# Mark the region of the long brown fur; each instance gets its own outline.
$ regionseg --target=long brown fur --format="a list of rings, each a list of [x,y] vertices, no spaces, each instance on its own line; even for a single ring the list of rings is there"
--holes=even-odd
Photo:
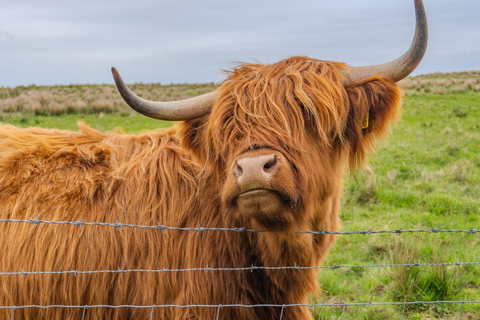
[[[229,169],[235,158],[247,151],[271,149],[283,153],[296,173],[294,177],[283,182],[291,187],[295,204],[290,211],[277,213],[289,217],[283,231],[256,233],[166,231],[94,226],[60,226],[0,223],[0,272],[78,270],[192,268],[199,267],[298,266],[319,265],[334,242],[334,237],[289,233],[296,230],[339,230],[339,208],[344,165],[347,161],[353,167],[364,161],[366,152],[373,149],[375,138],[384,136],[399,110],[401,93],[394,83],[384,78],[372,78],[348,88],[343,87],[341,73],[345,65],[301,57],[293,57],[271,65],[245,64],[232,71],[220,88],[221,95],[210,115],[180,123],[167,130],[134,135],[98,132],[80,123],[80,133],[35,128],[21,129],[6,125],[0,126],[0,219],[77,220],[148,225],[164,224],[179,227],[233,227],[262,228],[261,223],[238,214],[227,202],[229,190]],[[309,296],[319,292],[315,271],[256,270],[250,271],[103,274],[0,276],[0,305],[59,304],[73,305],[250,304],[271,303],[275,304],[308,303]],[[153,319],[215,319],[218,310],[214,308],[155,308]],[[277,308],[239,308],[221,308],[219,319],[279,319],[281,309]],[[83,310],[61,309],[43,310],[33,308],[15,310],[14,319],[81,319]],[[149,319],[151,310],[99,308],[87,310],[86,319]],[[291,307],[284,310],[283,320],[313,319],[306,307]],[[368,129],[361,128],[367,112],[371,115]],[[10,310],[0,311],[1,319],[10,317]]]

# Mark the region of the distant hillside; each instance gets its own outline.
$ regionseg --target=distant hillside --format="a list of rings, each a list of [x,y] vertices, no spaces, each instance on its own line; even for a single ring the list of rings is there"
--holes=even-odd
[[[464,72],[440,73],[434,73],[409,77],[401,81],[400,84],[408,93],[427,93],[442,94],[471,91],[480,91],[480,71],[468,71]]]
[[[0,118],[2,113],[33,113],[37,115],[55,115],[67,113],[93,114],[103,112],[118,112],[128,114],[133,112],[124,102],[113,85],[65,85],[63,86],[21,86],[13,88],[0,87]],[[405,88],[407,94],[443,94],[470,91],[480,91],[480,71],[471,71],[467,72],[439,73],[421,75],[405,79],[400,82],[401,86]],[[165,101],[183,99],[211,91],[217,87],[215,83],[195,84],[163,85],[156,83],[137,83],[130,86],[134,92],[146,99]]]
[[[113,85],[64,85],[60,86],[21,86],[13,88],[0,88],[0,113],[23,112],[32,112],[38,115],[57,115],[67,113],[77,113],[84,114],[117,112],[124,113],[133,113],[133,110],[127,106]],[[146,99],[163,101],[184,99],[212,91],[217,87],[214,83],[194,84],[163,85],[156,83],[137,83],[129,86],[137,94]]]

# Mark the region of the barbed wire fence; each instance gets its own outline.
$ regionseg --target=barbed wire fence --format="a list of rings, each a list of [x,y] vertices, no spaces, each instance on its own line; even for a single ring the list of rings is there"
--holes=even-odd
[[[206,305],[176,305],[172,304],[162,305],[34,305],[12,306],[0,306],[0,309],[11,309],[11,319],[14,319],[15,311],[21,309],[35,308],[42,309],[65,308],[83,310],[82,320],[84,320],[89,309],[105,308],[114,309],[126,308],[139,309],[151,309],[150,318],[152,320],[155,309],[160,308],[217,308],[217,320],[219,319],[221,309],[230,307],[245,308],[271,307],[281,309],[279,320],[283,319],[284,309],[294,307],[337,307],[342,308],[342,319],[346,319],[347,308],[363,306],[403,306],[402,313],[402,320],[406,318],[406,306],[417,305],[460,304],[459,320],[463,318],[463,307],[467,304],[480,304],[480,301],[466,300],[458,301],[420,301],[398,302],[373,302],[339,303],[297,304],[256,304],[246,305],[242,304]],[[400,264],[343,265],[313,266],[278,266],[218,267],[176,268],[150,269],[124,269],[120,268],[113,270],[69,270],[47,271],[32,271],[24,270],[13,272],[0,272],[0,276],[8,276],[63,275],[95,274],[108,273],[112,274],[129,273],[159,273],[190,272],[195,271],[214,272],[268,270],[297,270],[359,268],[410,268],[432,266],[448,266],[452,267],[471,266],[480,266],[480,261],[467,262],[457,261],[455,262],[431,263],[416,262]],[[191,227],[172,227],[164,224],[150,225],[143,225],[127,224],[118,222],[114,223],[75,221],[52,221],[31,218],[26,220],[12,219],[0,219],[0,223],[16,223],[36,225],[70,225],[80,227],[98,226],[103,227],[112,227],[119,231],[124,228],[149,229],[154,229],[166,232],[170,230],[192,232],[220,232],[253,233],[276,232],[265,230],[258,230],[239,227],[225,228]],[[360,235],[365,236],[379,234],[392,234],[396,235],[425,233],[429,234],[452,233],[478,236],[480,230],[475,228],[465,229],[442,229],[439,227],[427,229],[363,230],[359,231],[335,232],[322,230],[314,231],[292,231],[288,233],[323,235],[329,234],[345,236]]]
[[[222,308],[235,307],[248,308],[271,307],[279,308],[281,312],[279,320],[282,320],[283,316],[283,312],[286,308],[293,307],[341,307],[343,310],[342,317],[345,318],[347,307],[370,306],[384,306],[388,305],[403,306],[402,319],[405,319],[405,314],[406,306],[420,304],[459,304],[462,306],[460,314],[460,319],[462,319],[463,304],[480,304],[480,301],[425,301],[403,302],[375,302],[353,303],[333,303],[311,304],[258,304],[246,305],[242,304],[208,305],[202,305],[198,304],[192,305],[176,305],[172,304],[166,305],[35,305],[13,306],[0,306],[0,309],[12,309],[12,319],[15,310],[20,309],[36,308],[41,309],[65,308],[70,309],[84,309],[82,320],[85,318],[86,311],[89,309],[101,308],[116,309],[126,308],[139,309],[152,309],[150,319],[153,319],[153,313],[155,309],[160,308],[213,308],[217,309],[217,320],[219,319],[219,313]]]

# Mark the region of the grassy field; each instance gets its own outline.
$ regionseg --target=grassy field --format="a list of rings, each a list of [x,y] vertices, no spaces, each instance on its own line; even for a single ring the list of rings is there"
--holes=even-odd
[[[388,142],[381,144],[377,155],[371,158],[370,167],[347,175],[342,211],[343,231],[363,230],[426,229],[439,227],[443,229],[480,229],[480,72],[466,72],[453,74],[435,74],[409,78],[402,82],[407,92],[402,120],[394,125]],[[311,303],[398,302],[412,301],[469,300],[480,301],[480,265],[440,267],[343,268],[319,271],[319,279],[324,292]],[[76,130],[76,122],[80,120],[100,130],[110,130],[117,126],[130,133],[161,127],[169,127],[170,123],[153,120],[133,113],[120,101],[112,86],[92,86],[0,88],[0,121],[25,127],[36,126]],[[460,262],[480,262],[480,241],[475,235],[452,233],[423,234],[347,235],[341,236],[324,265],[353,265]],[[136,84],[133,88],[148,98],[174,99],[191,96],[213,90],[214,84],[198,85],[163,86],[152,84]],[[438,304],[406,306],[405,319],[459,319],[461,305]],[[402,319],[403,306],[358,306],[346,308],[345,319]],[[313,310],[317,319],[342,319],[343,308],[339,307],[325,307]],[[464,304],[462,319],[480,319],[480,304]]]
[[[371,171],[363,170],[348,178],[343,201],[342,217],[344,230],[422,229],[439,227],[445,229],[480,229],[480,95],[477,91],[450,94],[409,94],[405,100],[402,121],[394,125],[390,139],[379,148],[378,155],[370,161]],[[450,267],[377,268],[350,268],[322,271],[319,278],[325,294],[318,298],[318,302],[370,302],[439,300],[480,300],[480,266]],[[324,265],[352,265],[430,262],[480,262],[480,241],[475,235],[453,234],[422,234],[342,236]],[[445,305],[432,306],[420,305],[408,307],[406,311],[408,319],[458,319],[460,306]],[[357,307],[347,311],[347,319],[401,319],[402,307]],[[464,305],[463,319],[480,319],[480,305]],[[340,316],[343,310],[328,310],[324,308],[320,314],[327,319],[332,315]]]

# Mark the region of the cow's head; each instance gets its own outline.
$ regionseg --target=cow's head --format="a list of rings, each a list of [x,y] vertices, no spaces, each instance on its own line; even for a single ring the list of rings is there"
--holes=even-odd
[[[270,65],[256,64],[245,64],[230,72],[228,77],[216,91],[195,98],[173,102],[152,102],[139,98],[126,87],[115,69],[113,73],[118,88],[122,96],[130,106],[139,112],[150,117],[167,120],[186,120],[182,125],[183,145],[194,153],[196,157],[214,172],[221,189],[222,205],[239,218],[252,221],[259,227],[275,230],[287,230],[299,222],[311,223],[316,211],[321,210],[322,203],[335,200],[340,192],[342,169],[347,159],[352,167],[364,159],[366,151],[373,148],[374,139],[385,134],[391,121],[395,119],[400,106],[401,94],[395,83],[410,74],[420,62],[426,50],[427,36],[427,25],[422,0],[415,0],[417,24],[414,40],[409,50],[402,57],[387,63],[373,66],[351,67],[341,63],[329,62],[303,57],[293,57]],[[329,211],[336,204],[329,203]]]

